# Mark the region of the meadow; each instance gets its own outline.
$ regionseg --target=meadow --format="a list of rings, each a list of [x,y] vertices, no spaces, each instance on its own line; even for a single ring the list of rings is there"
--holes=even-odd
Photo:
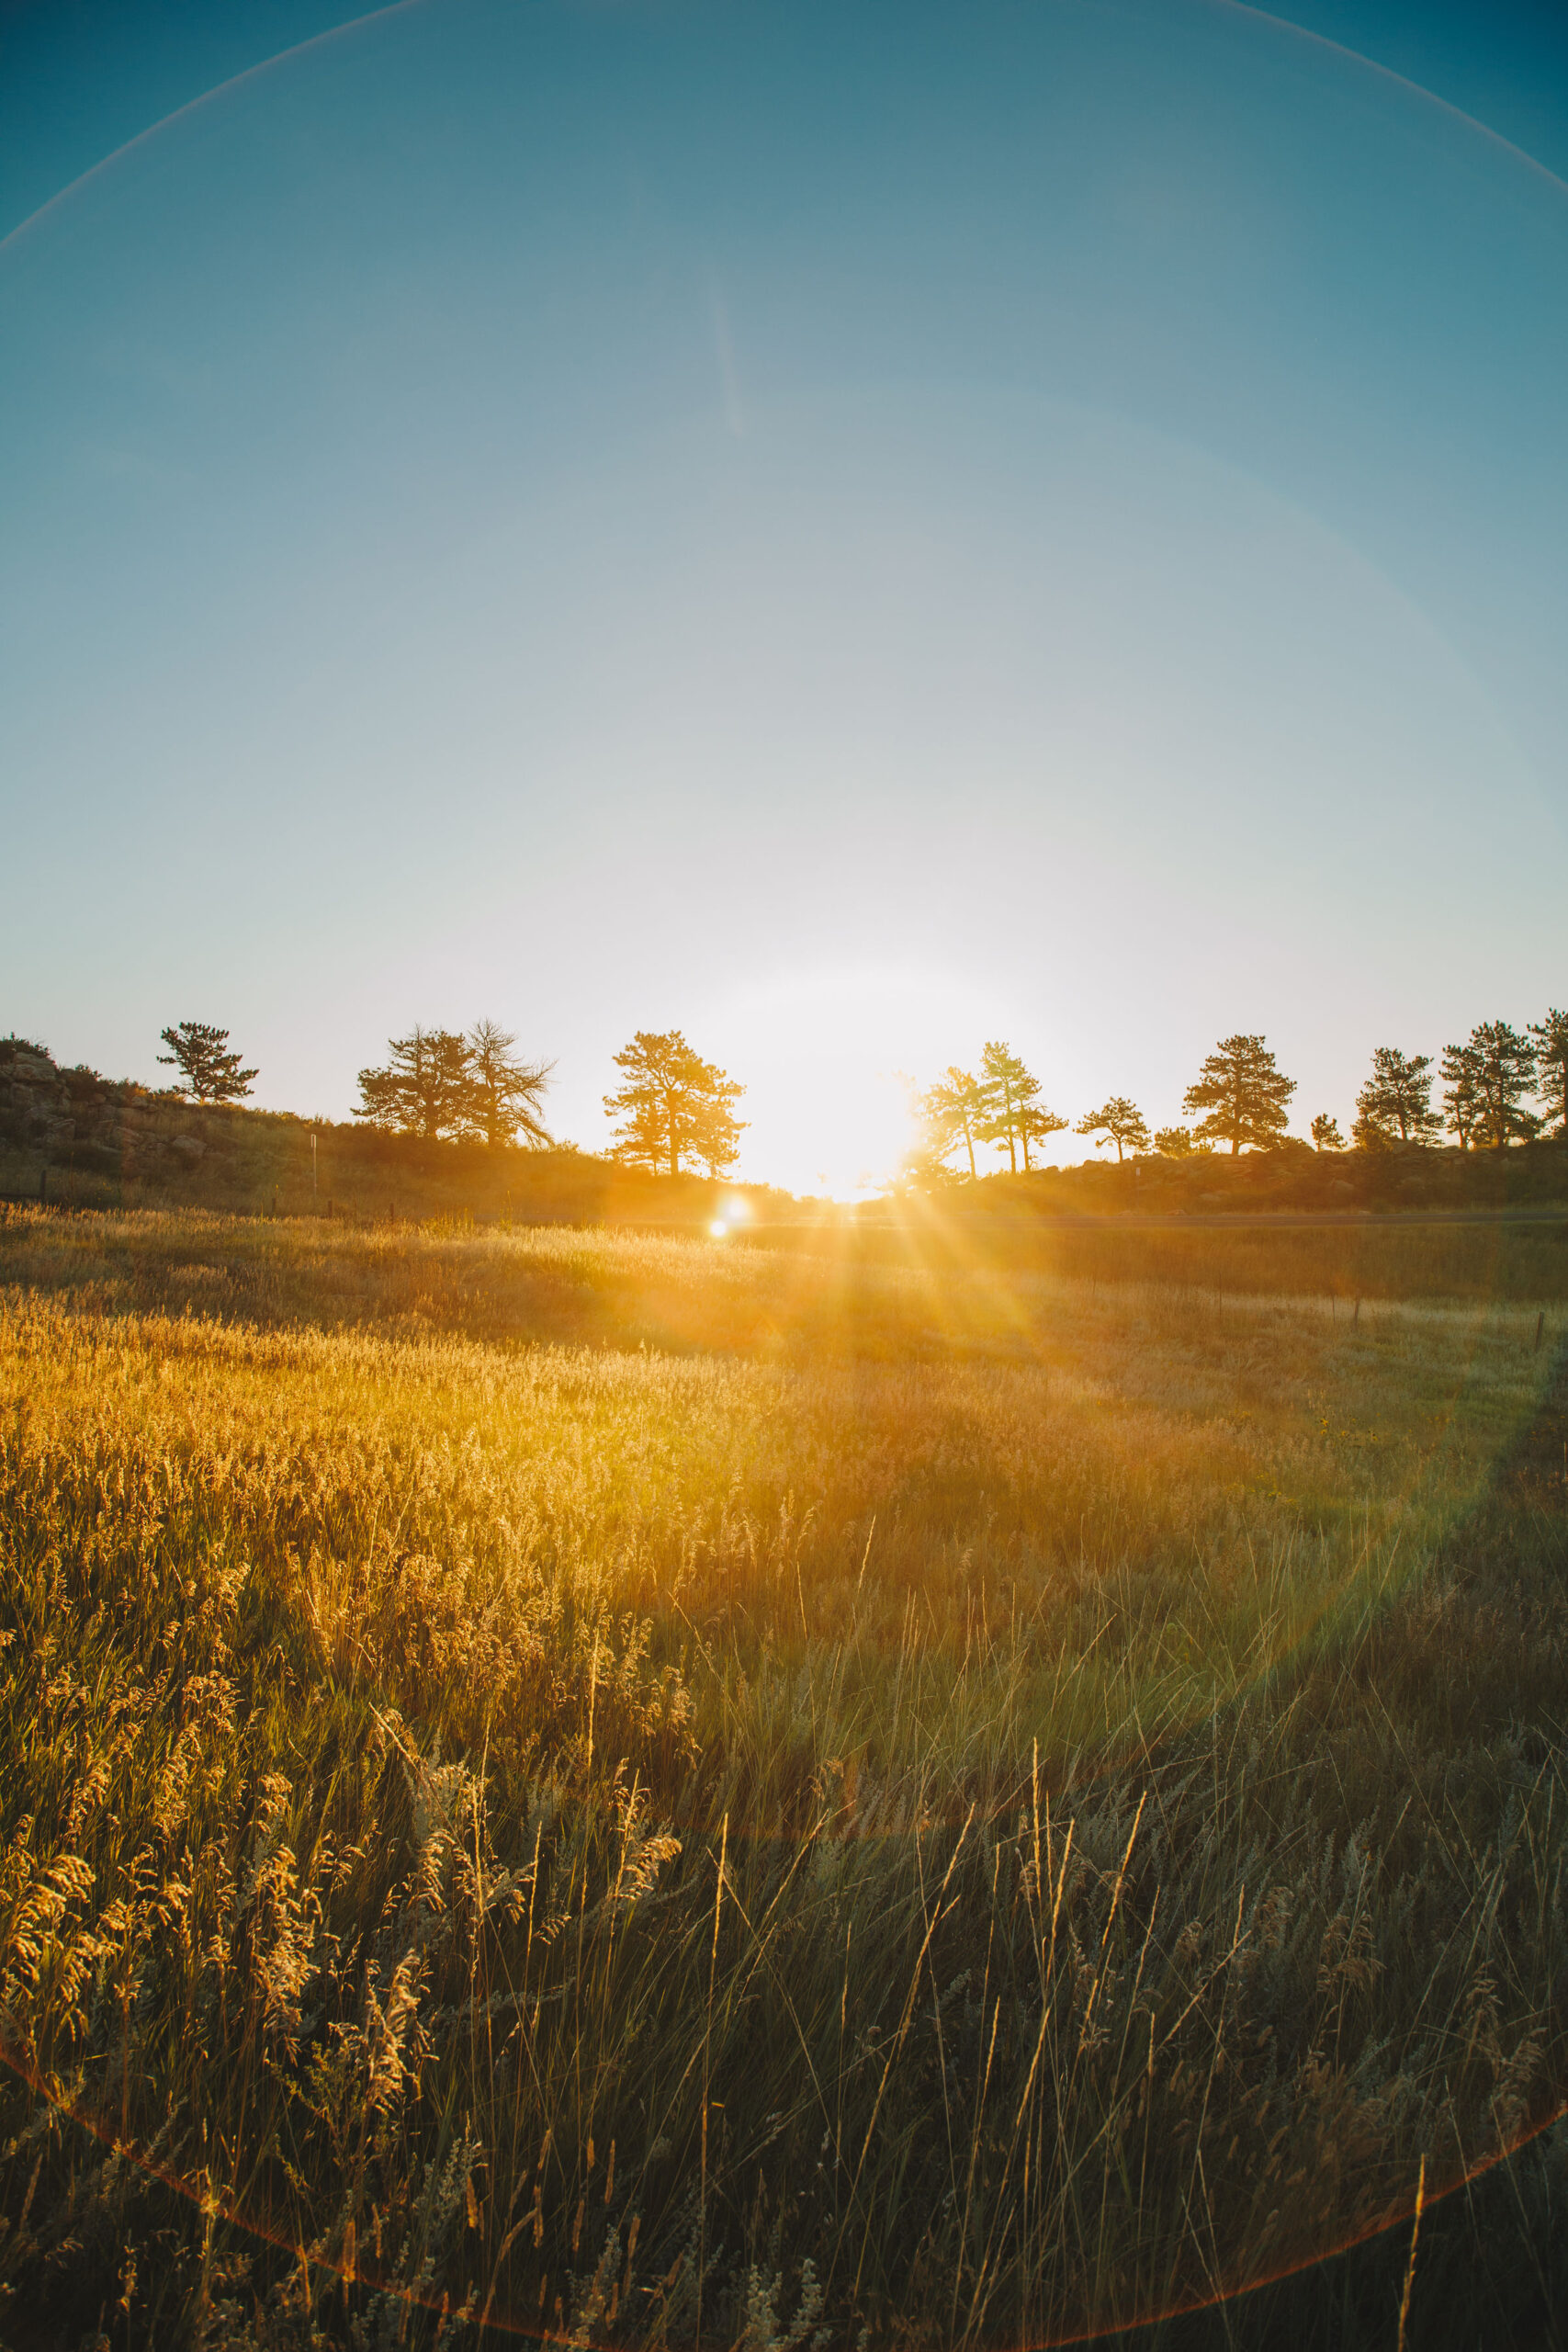
[[[1022,1252],[921,1221],[874,1243],[832,1227],[789,1248],[613,1232],[12,1210],[0,1216],[0,2335],[15,2346],[487,2345],[517,2335],[588,2346],[1046,2346],[1146,2327],[1150,2344],[1547,2343],[1568,2292],[1567,1924],[1568,1374],[1554,1239],[1413,1240],[1216,1232],[1077,1238]]]

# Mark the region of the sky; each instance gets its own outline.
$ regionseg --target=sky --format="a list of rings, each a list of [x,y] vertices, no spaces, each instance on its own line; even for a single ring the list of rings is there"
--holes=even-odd
[[[186,1017],[229,1026],[267,1105],[344,1117],[389,1035],[492,1016],[557,1067],[549,1116],[561,1136],[603,1149],[615,1055],[636,1029],[676,1027],[748,1086],[742,1175],[847,1195],[882,1181],[907,1142],[907,1088],[1007,1039],[1068,1118],[1122,1092],[1164,1125],[1218,1036],[1260,1030],[1298,1083],[1293,1125],[1350,1111],[1374,1045],[1433,1053],[1488,1017],[1522,1023],[1566,1001],[1568,524],[1568,24],[1542,8],[1338,0],[1271,16],[1223,0],[408,1],[356,21],[303,0],[235,0],[221,12],[129,0],[0,6],[0,1024],[112,1073],[158,1082],[159,1029]]]

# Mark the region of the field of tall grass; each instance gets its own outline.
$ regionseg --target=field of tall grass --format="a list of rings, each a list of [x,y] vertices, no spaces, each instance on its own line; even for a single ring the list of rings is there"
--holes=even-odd
[[[1442,1268],[1355,1291],[1161,1278],[835,1245],[794,1251],[600,1232],[372,1230],[178,1213],[69,1217],[15,1211],[0,1220],[0,2336],[14,2346],[487,2345],[517,2335],[587,2346],[1046,2346],[1147,2325],[1149,2342],[1424,2346],[1547,2342],[1567,2294],[1568,1844],[1568,1315],[1536,1298],[1444,1295]]]

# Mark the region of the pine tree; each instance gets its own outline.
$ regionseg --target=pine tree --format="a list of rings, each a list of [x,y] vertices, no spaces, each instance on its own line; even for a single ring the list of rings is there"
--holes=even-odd
[[[735,1117],[734,1107],[746,1091],[718,1068],[702,1059],[678,1032],[638,1034],[615,1059],[626,1080],[618,1092],[604,1098],[605,1110],[622,1120],[611,1150],[622,1161],[678,1176],[683,1160],[694,1160],[715,1177],[726,1173],[738,1157],[743,1123]]]
[[[944,1161],[962,1138],[966,1150],[970,1178],[976,1179],[975,1141],[987,1114],[980,1082],[973,1074],[951,1065],[942,1078],[919,1097],[917,1107],[923,1131],[927,1155],[936,1162]]]
[[[1447,1126],[1457,1136],[1461,1151],[1472,1149],[1477,1134],[1481,1114],[1479,1057],[1469,1046],[1445,1046],[1440,1064],[1440,1076],[1443,1080]]]
[[[1528,1139],[1539,1132],[1541,1121],[1524,1107],[1524,1097],[1533,1090],[1536,1075],[1536,1054],[1529,1037],[1516,1032],[1504,1021],[1478,1023],[1464,1045],[1445,1046],[1441,1066],[1450,1125],[1460,1136],[1461,1147],[1486,1146],[1502,1150],[1514,1139]]]
[[[1197,1149],[1191,1129],[1179,1125],[1156,1130],[1154,1139],[1155,1149],[1162,1157],[1178,1159],[1192,1156]]]
[[[441,1029],[426,1031],[417,1025],[405,1039],[389,1041],[389,1064],[359,1071],[358,1080],[362,1100],[353,1114],[373,1126],[437,1139],[470,1132],[474,1115],[474,1091],[468,1043],[462,1035]]]
[[[164,1028],[160,1036],[173,1050],[156,1057],[162,1065],[179,1067],[183,1078],[175,1090],[204,1104],[245,1099],[252,1091],[250,1083],[259,1073],[255,1068],[242,1068],[240,1053],[227,1050],[228,1031],[207,1023],[182,1020],[176,1026]]]
[[[1330,1114],[1319,1113],[1311,1121],[1310,1132],[1314,1148],[1319,1151],[1343,1151],[1345,1148],[1344,1138],[1335,1118]]]
[[[1357,1095],[1357,1117],[1353,1132],[1356,1143],[1364,1149],[1385,1149],[1395,1144],[1427,1144],[1442,1134],[1442,1118],[1430,1102],[1434,1069],[1429,1056],[1407,1057],[1397,1048],[1380,1046],[1373,1051],[1371,1074]]]
[[[1151,1147],[1151,1139],[1145,1119],[1135,1104],[1126,1097],[1112,1097],[1100,1109],[1089,1113],[1077,1125],[1077,1133],[1103,1140],[1108,1138],[1115,1144],[1119,1165],[1123,1162],[1124,1148],[1138,1152],[1147,1152]]]
[[[1018,1114],[1019,1130],[1027,1171],[1031,1165],[1029,1155],[1031,1143],[1040,1144],[1052,1134],[1067,1130],[1069,1121],[1037,1102],[1029,1102],[1022,1106]]]
[[[1238,1033],[1222,1041],[1204,1061],[1198,1080],[1185,1091],[1184,1109],[1204,1113],[1194,1129],[1196,1139],[1228,1143],[1234,1157],[1246,1146],[1266,1148],[1282,1137],[1288,1124],[1287,1105],[1297,1083],[1282,1075],[1262,1035]]]
[[[1043,1130],[1029,1115],[1041,1091],[1040,1083],[1004,1042],[988,1041],[983,1050],[980,1082],[981,1117],[976,1127],[976,1139],[1007,1148],[1010,1171],[1017,1173],[1019,1148],[1022,1149],[1024,1169],[1030,1170],[1030,1143],[1033,1134],[1053,1132],[1066,1122],[1055,1121]]]
[[[544,1124],[539,1110],[555,1064],[521,1062],[514,1055],[515,1036],[488,1020],[479,1020],[467,1034],[469,1082],[469,1115],[473,1127],[493,1149],[513,1143],[520,1133],[530,1145],[547,1147],[553,1141]]]
[[[1552,1007],[1540,1023],[1529,1024],[1529,1035],[1535,1043],[1539,1092],[1545,1104],[1545,1124],[1555,1124],[1559,1139],[1568,1139],[1568,1013]]]

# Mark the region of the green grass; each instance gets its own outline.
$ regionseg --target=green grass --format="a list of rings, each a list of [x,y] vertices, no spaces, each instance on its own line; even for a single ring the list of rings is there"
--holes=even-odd
[[[1149,1283],[1209,1292],[1213,1300],[1245,1295],[1295,1297],[1353,1312],[1356,1299],[1402,1301],[1423,1297],[1456,1303],[1541,1305],[1568,1300],[1568,1210],[1515,1217],[1472,1211],[1449,1220],[1409,1213],[1350,1217],[1328,1209],[1319,1214],[1252,1210],[1244,1194],[1208,1223],[1179,1217],[1140,1224],[1135,1212],[1055,1225],[1036,1216],[912,1204],[902,1216],[867,1224],[853,1244],[862,1261],[928,1269],[962,1283],[986,1265],[1014,1287],[1029,1272],[1089,1283]],[[1225,1223],[1225,1216],[1250,1214],[1253,1223]],[[795,1246],[821,1247],[807,1231]]]
[[[1088,1274],[913,1246],[890,1265],[842,1235],[792,1252],[584,1232],[365,1231],[189,1214],[6,1218],[0,1226],[0,1970],[8,2073],[0,2127],[0,2330],[18,2345],[490,2342],[502,2327],[587,2345],[1036,2344],[1152,2320],[1171,2342],[1392,2344],[1421,2166],[1427,2187],[1409,2342],[1533,2342],[1563,2295],[1561,2091],[1568,2065],[1562,1741],[1568,1433],[1556,1307],[1438,1296],[1449,1262],[1354,1310],[1301,1288],[1287,1248],[1277,1290]]]

